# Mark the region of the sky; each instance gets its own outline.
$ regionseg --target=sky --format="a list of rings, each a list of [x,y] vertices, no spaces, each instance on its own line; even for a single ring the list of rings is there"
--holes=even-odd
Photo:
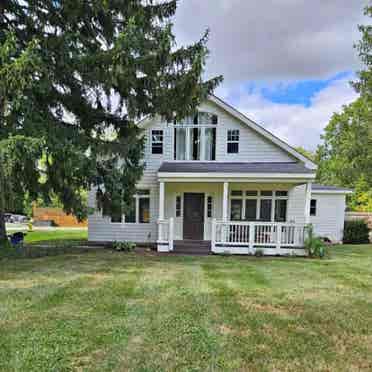
[[[225,81],[216,89],[215,94],[293,146],[301,146],[313,151],[320,142],[320,135],[334,112],[340,111],[342,106],[355,100],[357,96],[350,84],[360,66],[357,51],[352,47],[360,38],[357,24],[365,24],[369,21],[363,16],[363,9],[368,0],[185,0],[181,0],[174,20],[174,29],[178,46],[189,44],[199,39],[208,27],[210,31],[208,46],[210,53],[206,66],[205,79],[222,74]]]

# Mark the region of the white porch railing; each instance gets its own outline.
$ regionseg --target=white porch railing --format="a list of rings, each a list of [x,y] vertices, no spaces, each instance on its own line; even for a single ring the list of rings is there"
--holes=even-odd
[[[247,247],[252,254],[255,249],[271,248],[276,250],[276,253],[281,253],[281,249],[303,248],[306,235],[306,225],[302,224],[298,224],[270,222],[248,222],[230,221],[226,222],[214,220],[212,224],[212,251],[216,246]]]
[[[174,220],[175,219],[171,218],[167,220],[159,220],[158,223],[158,238],[157,243],[159,253],[160,252],[166,252],[173,251],[174,231]]]

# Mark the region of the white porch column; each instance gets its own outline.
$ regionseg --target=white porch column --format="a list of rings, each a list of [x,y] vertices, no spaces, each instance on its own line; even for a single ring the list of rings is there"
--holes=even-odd
[[[310,210],[311,198],[312,188],[312,184],[313,183],[309,182],[306,184],[305,201],[305,209],[304,214],[305,220],[305,224],[309,224],[310,222]]]
[[[165,214],[165,184],[162,180],[159,185],[159,220],[164,220]]]
[[[229,221],[228,220],[228,190],[229,186],[228,182],[224,182],[223,187],[223,201],[222,216],[222,220],[225,222]]]

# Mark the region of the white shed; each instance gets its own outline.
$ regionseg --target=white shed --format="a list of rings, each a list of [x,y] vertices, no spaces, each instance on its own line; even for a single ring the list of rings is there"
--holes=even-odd
[[[342,242],[345,217],[346,201],[346,194],[352,193],[352,190],[333,186],[328,186],[316,184],[312,184],[312,193],[310,211],[310,220],[314,227],[316,235],[329,238],[332,242],[337,243]]]

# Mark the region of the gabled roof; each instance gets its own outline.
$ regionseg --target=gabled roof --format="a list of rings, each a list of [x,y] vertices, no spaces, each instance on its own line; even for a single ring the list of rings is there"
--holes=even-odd
[[[209,99],[218,106],[236,118],[267,139],[282,149],[286,152],[302,162],[310,169],[317,169],[316,164],[306,157],[298,152],[291,146],[271,133],[260,125],[256,123],[252,120],[230,105],[221,99],[214,95],[210,95]]]
[[[257,133],[271,142],[289,154],[294,158],[304,163],[306,167],[312,170],[318,169],[317,168],[316,164],[306,157],[297,151],[291,146],[258,124],[221,99],[214,95],[210,95],[208,99],[210,101],[249,127]],[[151,118],[147,116],[137,123],[140,127],[145,127],[148,123]]]

